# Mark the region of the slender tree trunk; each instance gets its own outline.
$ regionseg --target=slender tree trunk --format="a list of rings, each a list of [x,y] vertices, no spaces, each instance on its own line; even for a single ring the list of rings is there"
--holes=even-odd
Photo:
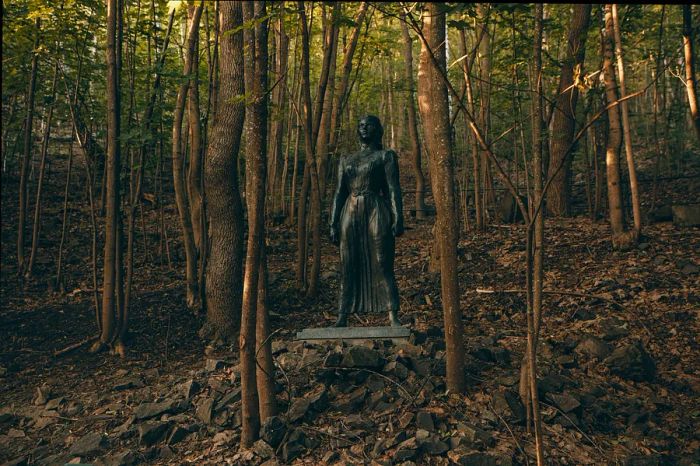
[[[619,159],[622,140],[622,132],[619,106],[608,109],[608,136],[606,146],[606,168],[610,224],[612,229],[612,242],[615,247],[620,247],[626,245],[628,241],[625,229],[622,207],[622,195],[620,181],[620,172]],[[613,41],[614,31],[611,4],[605,4],[605,26],[603,38],[604,55],[603,68],[603,75],[605,83],[605,89],[607,104],[610,105],[618,100],[617,81],[614,66],[614,45]]]
[[[275,38],[276,44],[276,59],[275,63],[277,84],[272,92],[272,118],[271,143],[272,152],[270,160],[269,197],[272,215],[279,213],[283,208],[279,192],[283,189],[282,170],[280,170],[282,164],[283,142],[285,128],[284,111],[285,103],[284,99],[287,80],[289,47],[289,39],[284,28],[284,22],[281,16],[277,22]],[[292,121],[288,117],[287,122]],[[289,123],[285,126],[292,126]]]
[[[571,178],[571,157],[566,157],[566,153],[573,140],[576,121],[576,108],[578,100],[578,88],[574,82],[574,78],[580,79],[585,56],[585,44],[590,22],[591,4],[574,4],[572,17],[569,26],[566,55],[562,63],[558,89],[552,117],[552,135],[550,152],[549,177],[553,176],[554,172],[565,157],[564,165],[554,178],[548,193],[547,206],[548,212],[555,216],[570,216]]]
[[[256,320],[258,296],[259,270],[264,267],[262,251],[265,235],[264,225],[267,142],[267,76],[268,68],[267,55],[268,21],[265,17],[265,2],[256,1],[254,5],[243,2],[243,16],[244,22],[255,20],[255,29],[244,29],[244,41],[247,52],[244,58],[246,93],[252,97],[247,107],[246,142],[246,199],[248,210],[249,227],[244,278],[241,330],[239,345],[241,365],[242,409],[242,421],[241,448],[249,448],[258,437],[260,418],[256,372]]]
[[[199,334],[204,338],[208,338],[217,343],[233,342],[240,327],[242,296],[244,226],[243,221],[243,208],[240,196],[237,163],[246,107],[239,97],[244,95],[243,47],[242,32],[238,32],[221,36],[220,84],[216,101],[219,106],[214,112],[204,171],[211,253],[207,261],[206,276],[206,294],[207,320]],[[219,11],[220,30],[227,31],[238,28],[243,24],[241,2],[222,2]]]
[[[357,14],[354,20],[355,25],[344,49],[343,56],[342,73],[339,86],[334,97],[333,111],[331,117],[330,125],[329,152],[334,155],[337,148],[342,112],[348,97],[350,88],[349,83],[352,67],[352,62],[362,27],[365,21],[366,14],[369,6],[369,2],[362,2],[359,7]]]
[[[57,80],[58,74],[58,61],[55,62],[53,76],[50,94],[51,94],[51,102],[49,105],[46,117],[44,132],[42,140],[41,157],[34,213],[31,250],[29,260],[25,268],[25,277],[29,278],[32,274],[37,251],[41,224],[41,201],[45,169],[52,123],[53,112],[55,105]]]
[[[485,225],[485,220],[483,199],[481,193],[482,186],[480,178],[481,168],[481,162],[479,154],[479,146],[476,137],[471,136],[472,144],[471,148],[472,158],[472,164],[474,187],[474,199],[476,223],[477,230],[483,230]],[[465,87],[468,105],[471,113],[474,114],[475,108],[474,101],[473,88],[471,78],[471,71],[474,61],[478,44],[474,48],[472,57],[464,59],[462,69],[465,82]],[[462,27],[460,30],[460,43],[465,56],[467,52],[465,31]]]
[[[268,274],[265,241],[261,241],[261,260],[258,281],[258,291],[256,325],[256,378],[259,400],[260,420],[264,422],[268,418],[277,414],[277,406],[275,396],[275,390],[274,365],[272,355],[272,350],[268,304]]]
[[[404,75],[405,85],[407,89],[406,102],[406,106],[408,121],[408,126],[407,130],[409,138],[412,164],[415,181],[415,203],[416,219],[422,219],[426,217],[425,194],[425,180],[422,169],[421,156],[421,149],[417,126],[417,121],[414,97],[415,88],[413,74],[413,61],[412,42],[405,19],[405,15],[402,15],[401,25],[403,42],[403,53]]]
[[[340,15],[340,4],[336,3],[332,12],[325,45],[329,50],[330,56],[329,69],[327,81],[326,94],[324,101],[318,134],[315,147],[317,155],[316,159],[317,163],[317,169],[321,199],[325,197],[327,180],[328,162],[330,155],[328,151],[329,145],[331,118],[333,110],[333,104],[335,89],[335,79],[336,69],[337,47],[339,32],[338,20]]]
[[[107,72],[107,153],[105,187],[105,237],[103,267],[103,288],[101,318],[101,334],[99,339],[90,350],[97,351],[109,345],[123,357],[125,353],[123,343],[116,332],[121,314],[123,302],[123,285],[121,271],[120,222],[120,173],[121,169],[120,152],[120,132],[121,102],[119,88],[120,41],[121,19],[121,5],[119,0],[107,0],[107,46],[106,50]]]
[[[479,84],[480,92],[480,105],[479,120],[485,141],[489,144],[491,136],[490,134],[491,120],[491,46],[491,35],[489,31],[490,23],[490,4],[478,3],[477,10],[480,23],[479,27],[481,39],[479,43],[479,54],[480,76]],[[484,223],[486,223],[487,217],[487,208],[495,206],[495,201],[493,187],[493,181],[491,171],[491,163],[487,153],[481,150],[481,175],[482,201],[484,219]]]
[[[33,133],[33,125],[35,94],[37,77],[39,68],[38,64],[41,24],[41,20],[38,16],[35,21],[36,36],[35,36],[29,81],[26,102],[26,115],[24,133],[24,142],[23,157],[20,171],[19,192],[19,212],[17,242],[17,267],[18,275],[22,275],[25,264],[24,252],[26,212],[27,208],[27,182],[29,166],[31,161],[31,157]]]
[[[694,34],[692,24],[692,15],[691,4],[686,4],[682,6],[683,10],[683,43],[685,67],[686,88],[691,116],[698,140],[700,141],[700,106],[696,89],[696,83],[694,57],[694,47],[698,45],[694,41]]]
[[[450,137],[450,126],[448,106],[448,92],[437,66],[442,67],[442,73],[446,72],[445,33],[445,12],[441,4],[430,3],[425,5],[428,13],[424,20],[423,33],[428,43],[422,42],[418,80],[418,102],[424,124],[426,151],[429,157],[431,167],[430,172],[437,213],[437,241],[440,250],[441,282],[441,295],[444,312],[445,335],[447,350],[447,384],[450,391],[458,393],[465,389],[464,369],[464,354],[462,321],[459,303],[459,288],[457,264],[457,251],[458,231],[455,209],[453,159]],[[428,53],[433,53],[438,63],[431,61]]]
[[[629,119],[627,102],[622,100],[621,105],[622,122],[626,157],[630,182],[630,187],[632,202],[634,225],[633,236],[638,239],[641,234],[642,224],[639,192],[639,188],[632,149],[630,126]],[[624,98],[627,94],[626,89],[622,48],[622,44],[616,4],[612,4],[612,11],[614,31],[615,47],[617,58],[617,67],[620,89],[620,98]]]
[[[194,37],[188,37],[189,43],[194,45],[191,56],[190,72],[191,76],[188,89],[188,117],[190,136],[190,158],[187,177],[188,195],[196,255],[201,254],[203,232],[202,227],[202,208],[203,204],[202,181],[202,135],[200,118],[199,97],[199,24],[195,27],[191,26],[190,30]],[[192,4],[188,9],[188,16],[190,21],[194,21],[195,8]],[[197,20],[201,19],[201,11],[200,16]]]
[[[187,306],[192,309],[196,308],[199,301],[196,251],[191,214],[186,192],[184,176],[184,163],[182,151],[182,127],[186,96],[189,85],[187,80],[180,85],[174,111],[172,137],[172,163],[175,197],[181,224],[186,261]],[[191,23],[188,35],[183,75],[187,76],[191,74],[196,41],[198,37],[199,22],[203,8],[203,2],[196,7]]]

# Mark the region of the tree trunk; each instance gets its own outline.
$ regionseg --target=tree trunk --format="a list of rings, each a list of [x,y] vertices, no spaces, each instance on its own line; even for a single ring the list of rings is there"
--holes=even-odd
[[[621,105],[622,120],[625,150],[630,182],[630,187],[632,202],[634,224],[633,237],[640,238],[642,225],[639,190],[632,148],[630,127],[627,102],[622,100]],[[612,11],[614,31],[615,46],[617,58],[617,67],[620,89],[620,98],[624,98],[627,94],[626,89],[622,48],[622,44],[616,4],[612,4]]]
[[[700,142],[700,106],[696,89],[696,83],[694,57],[694,48],[697,44],[694,41],[694,34],[692,26],[692,15],[691,4],[685,4],[683,7],[683,43],[685,67],[686,88],[691,116],[698,139]]]
[[[453,158],[450,137],[450,127],[447,89],[437,66],[442,67],[442,73],[446,73],[445,32],[445,12],[441,4],[431,3],[426,5],[428,13],[424,20],[423,33],[428,43],[422,42],[418,80],[418,103],[424,125],[426,150],[429,156],[431,181],[437,210],[437,241],[440,250],[441,280],[441,295],[444,312],[445,333],[447,352],[447,384],[449,391],[457,393],[461,392],[465,389],[464,368],[464,354],[462,321],[459,303],[459,288],[457,264],[457,252],[458,230],[456,219],[454,189]],[[430,50],[434,55],[438,63],[433,62],[429,57]]]
[[[355,26],[345,47],[343,53],[342,73],[340,83],[334,97],[333,111],[331,116],[329,144],[329,153],[334,154],[337,148],[341,117],[349,92],[349,83],[352,66],[352,62],[362,27],[369,6],[369,2],[361,2],[358,12],[354,20]]]
[[[202,254],[203,229],[202,218],[203,195],[202,190],[202,135],[200,118],[199,97],[199,23],[196,27],[190,26],[190,31],[194,36],[188,36],[188,42],[194,46],[191,53],[190,76],[188,91],[188,117],[190,136],[190,158],[187,177],[188,190],[187,188],[196,255]],[[191,4],[188,8],[188,15],[190,22],[194,21],[195,7]],[[198,24],[201,17],[201,16],[197,18]]]
[[[405,19],[405,15],[402,15],[401,25],[403,42],[403,58],[405,87],[407,88],[406,103],[406,107],[408,119],[408,126],[407,130],[409,138],[412,164],[415,181],[415,203],[416,219],[422,219],[426,217],[426,208],[424,199],[425,195],[425,180],[422,169],[420,141],[417,128],[417,121],[414,96],[415,88],[413,74],[413,61],[412,42]]]
[[[277,414],[277,407],[275,395],[275,388],[274,365],[272,355],[272,349],[268,305],[268,274],[265,241],[261,241],[261,258],[258,281],[258,293],[256,319],[256,378],[259,400],[260,420],[264,422],[268,418]]]
[[[206,295],[207,319],[199,335],[218,343],[233,342],[240,327],[240,312],[242,301],[242,268],[244,232],[243,209],[239,189],[237,162],[246,107],[239,97],[244,95],[243,50],[242,31],[234,33],[221,36],[220,83],[216,100],[218,107],[214,112],[204,170],[204,180],[207,197],[207,213],[209,220],[209,242],[211,250],[206,267]],[[241,2],[221,2],[219,14],[220,27],[223,32],[238,28],[242,25]]]
[[[284,28],[284,22],[281,16],[277,22],[275,39],[276,43],[276,60],[275,64],[277,84],[272,92],[272,127],[271,142],[272,152],[270,160],[269,194],[268,198],[271,202],[271,212],[274,216],[283,210],[283,205],[279,192],[283,190],[282,169],[281,171],[285,125],[284,112],[287,81],[289,54],[289,38]],[[291,119],[288,117],[286,127],[290,126]]]
[[[118,65],[122,59],[118,56],[121,49],[119,45],[121,25],[121,5],[119,0],[107,0],[107,45],[106,50],[107,72],[107,152],[105,186],[105,235],[103,269],[103,288],[101,318],[101,334],[99,339],[90,350],[97,351],[109,345],[123,357],[126,351],[117,331],[123,303],[123,286],[121,270],[121,240],[120,183],[121,162],[120,157],[120,129],[121,109],[119,69]]]
[[[31,161],[31,157],[33,134],[33,125],[35,94],[38,71],[39,49],[41,24],[41,20],[38,16],[35,21],[36,34],[34,43],[32,60],[26,102],[26,115],[24,133],[24,142],[23,157],[20,171],[19,192],[19,212],[17,242],[17,267],[18,275],[22,275],[25,264],[24,253],[24,242],[25,240],[24,231],[26,219],[27,201],[27,182],[29,166]]]
[[[480,125],[485,141],[490,144],[491,110],[491,35],[489,31],[491,8],[491,4],[477,3],[477,10],[480,23],[478,27],[481,39],[478,44],[479,52],[480,78],[479,82],[480,94],[480,108],[479,117]],[[487,208],[495,205],[491,164],[488,153],[482,150],[480,164],[481,172],[482,204],[485,224],[487,219]]]
[[[52,122],[53,112],[55,105],[57,80],[58,74],[58,61],[55,62],[51,90],[51,99],[46,118],[41,150],[41,157],[34,213],[31,250],[29,260],[25,268],[25,277],[29,278],[32,274],[38,246],[41,218],[41,201],[48,148]]]
[[[552,121],[552,135],[550,152],[549,177],[553,176],[554,172],[565,157],[564,165],[554,178],[550,186],[547,202],[547,211],[555,216],[570,216],[571,178],[571,157],[566,157],[566,153],[573,140],[576,122],[575,117],[578,94],[578,88],[574,82],[574,78],[580,79],[585,56],[585,44],[590,22],[591,4],[574,4],[572,17],[569,26],[566,55],[562,64],[555,106],[553,110]]]
[[[186,259],[187,306],[191,309],[195,309],[198,305],[199,296],[198,287],[196,248],[190,210],[185,186],[182,147],[182,127],[186,96],[189,87],[188,80],[180,84],[173,116],[172,145],[172,158],[173,180],[176,201],[183,235],[183,243]],[[183,75],[188,76],[192,73],[193,56],[198,35],[199,22],[203,8],[203,1],[196,8],[189,28]]]
[[[258,296],[259,270],[264,267],[261,251],[264,246],[264,224],[267,141],[267,74],[268,70],[267,51],[268,21],[265,17],[265,2],[256,1],[254,5],[243,2],[243,22],[255,21],[255,29],[244,29],[244,45],[247,52],[244,57],[246,94],[252,96],[247,106],[246,143],[246,199],[248,210],[249,227],[244,278],[241,330],[239,341],[241,368],[242,425],[241,448],[249,448],[257,438],[259,433],[260,419],[256,372],[256,320]]]
[[[606,168],[610,224],[612,229],[612,242],[615,247],[625,246],[629,241],[626,234],[622,209],[622,197],[620,181],[620,167],[619,160],[622,138],[619,106],[614,106],[607,111],[608,117],[608,136],[606,144]],[[603,37],[603,50],[604,54],[603,67],[603,74],[605,85],[606,100],[608,105],[618,101],[617,83],[614,65],[614,46],[613,42],[614,32],[611,4],[605,4],[605,27]]]
[[[337,47],[339,32],[338,20],[340,15],[340,4],[335,3],[330,19],[331,23],[328,28],[328,36],[326,40],[325,47],[329,49],[330,57],[328,81],[320,123],[316,142],[317,164],[317,169],[321,199],[325,197],[327,180],[328,162],[330,155],[328,150],[330,133],[331,117],[333,110],[333,104],[335,89],[335,79],[336,69]]]

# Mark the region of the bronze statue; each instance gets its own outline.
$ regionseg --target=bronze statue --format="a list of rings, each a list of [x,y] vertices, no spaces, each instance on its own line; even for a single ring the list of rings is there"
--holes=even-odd
[[[358,133],[361,144],[360,152],[339,158],[337,185],[332,205],[330,227],[331,242],[340,246],[341,264],[341,283],[339,301],[339,314],[335,327],[345,327],[350,313],[388,312],[390,325],[401,326],[398,318],[399,298],[394,272],[395,238],[403,234],[402,196],[399,181],[399,171],[396,153],[392,150],[384,150],[381,141],[383,130],[380,120],[376,116],[368,115],[359,120]]]

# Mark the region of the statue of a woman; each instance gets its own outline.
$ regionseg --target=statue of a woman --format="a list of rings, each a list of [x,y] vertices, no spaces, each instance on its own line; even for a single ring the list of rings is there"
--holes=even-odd
[[[376,116],[368,115],[359,120],[358,134],[361,144],[360,152],[341,157],[338,166],[337,185],[332,205],[330,226],[331,242],[340,245],[341,265],[341,283],[339,301],[339,315],[335,327],[345,327],[350,313],[361,313],[388,312],[391,326],[398,326],[399,297],[394,272],[395,238],[403,233],[402,197],[399,182],[399,172],[396,152],[383,149],[381,142],[383,131],[380,120]]]

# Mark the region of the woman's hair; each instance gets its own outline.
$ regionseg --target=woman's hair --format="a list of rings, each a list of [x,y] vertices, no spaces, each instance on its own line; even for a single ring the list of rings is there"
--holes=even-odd
[[[358,121],[358,134],[359,132],[359,121],[366,120],[370,122],[377,128],[377,132],[375,136],[375,142],[378,142],[379,149],[383,149],[382,139],[383,135],[383,127],[380,120],[377,116],[368,114],[361,117]]]

